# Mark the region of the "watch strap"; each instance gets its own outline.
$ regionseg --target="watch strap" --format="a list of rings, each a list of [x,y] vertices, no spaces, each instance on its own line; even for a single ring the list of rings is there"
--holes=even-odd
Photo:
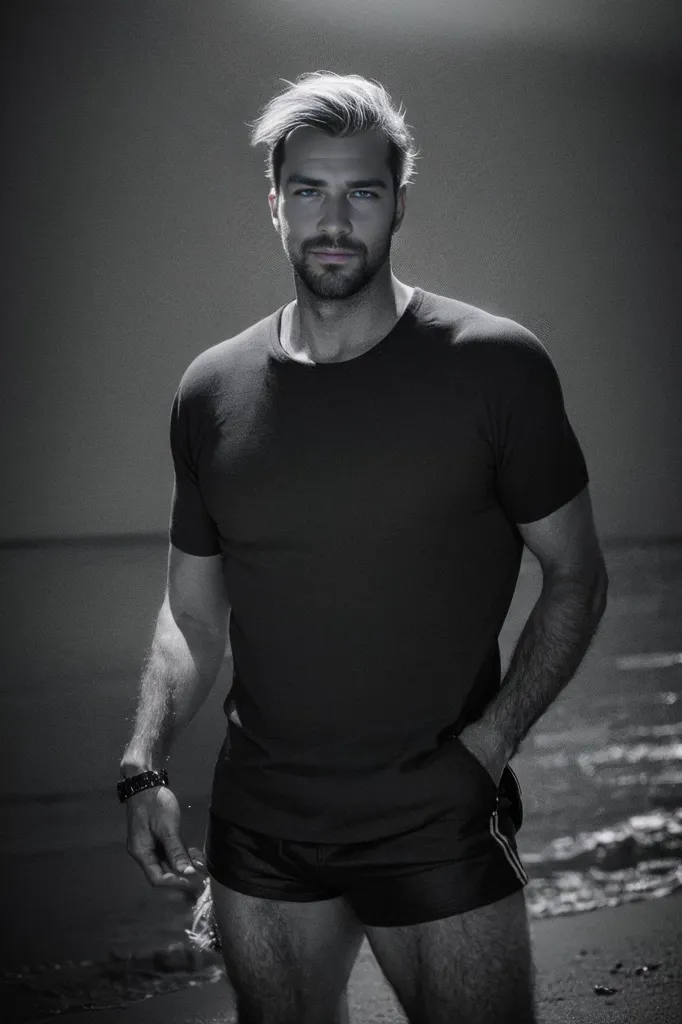
[[[146,789],[161,786],[168,786],[169,782],[166,769],[152,770],[137,774],[118,782],[117,789],[119,801],[123,803],[133,795]]]

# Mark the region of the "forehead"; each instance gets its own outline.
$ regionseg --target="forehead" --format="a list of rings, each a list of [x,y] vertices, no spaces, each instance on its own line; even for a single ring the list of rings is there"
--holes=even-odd
[[[308,126],[300,126],[287,135],[284,147],[284,157],[283,168],[288,172],[294,172],[306,169],[311,171],[324,169],[340,175],[359,167],[366,170],[373,167],[377,172],[386,170],[389,151],[388,141],[379,131],[372,130],[345,137],[332,136],[321,130]]]

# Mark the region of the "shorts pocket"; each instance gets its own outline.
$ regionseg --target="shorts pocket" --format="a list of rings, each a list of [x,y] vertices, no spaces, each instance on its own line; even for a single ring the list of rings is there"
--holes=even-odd
[[[507,784],[511,786],[512,792],[509,797],[510,805],[510,813],[516,833],[519,831],[523,822],[523,801],[521,787],[518,779],[515,773],[509,764],[506,768]]]
[[[522,799],[522,793],[520,785],[518,778],[513,770],[509,764],[507,764],[506,769],[511,779],[514,790],[515,789],[517,798],[520,802]]]

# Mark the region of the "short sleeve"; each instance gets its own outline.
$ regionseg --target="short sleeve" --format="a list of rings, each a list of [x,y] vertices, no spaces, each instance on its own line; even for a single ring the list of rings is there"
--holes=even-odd
[[[189,554],[200,556],[208,556],[221,553],[218,530],[203,501],[190,443],[191,432],[186,409],[182,399],[182,392],[179,386],[173,401],[170,418],[170,444],[174,467],[174,485],[171,506],[169,533],[170,543]]]
[[[531,332],[518,325],[518,332],[496,350],[504,355],[491,370],[494,378],[492,414],[496,469],[496,489],[498,500],[511,522],[524,524],[544,518],[575,497],[589,482],[587,467],[581,448],[567,415],[560,380],[548,352]]]

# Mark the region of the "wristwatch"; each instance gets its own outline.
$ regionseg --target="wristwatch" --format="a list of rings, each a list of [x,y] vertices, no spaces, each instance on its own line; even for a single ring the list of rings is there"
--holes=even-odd
[[[167,770],[165,769],[147,771],[124,779],[117,783],[117,789],[119,801],[123,803],[133,795],[146,789],[161,786],[168,786],[169,783]]]

